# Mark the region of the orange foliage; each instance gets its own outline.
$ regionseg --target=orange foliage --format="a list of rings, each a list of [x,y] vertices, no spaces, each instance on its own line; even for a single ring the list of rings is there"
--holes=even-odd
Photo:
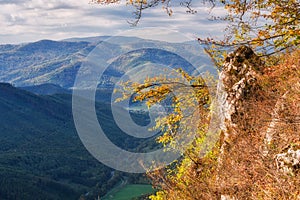
[[[300,51],[295,51],[293,54],[281,56],[281,61],[279,65],[264,69],[263,75],[260,76],[258,81],[259,87],[246,98],[243,105],[243,112],[236,118],[238,119],[236,131],[238,134],[230,138],[230,143],[224,151],[225,155],[221,164],[218,161],[219,151],[218,146],[208,155],[203,158],[195,156],[191,158],[186,155],[181,162],[164,170],[158,171],[149,175],[153,180],[154,185],[161,191],[150,198],[154,200],[160,200],[165,199],[170,200],[187,199],[185,200],[206,199],[219,199],[223,193],[238,199],[295,199],[299,198],[300,192],[300,169],[296,170],[296,174],[292,175],[283,173],[277,168],[275,160],[276,155],[282,152],[292,145],[300,147]],[[268,146],[269,150],[267,155],[263,153],[265,145],[265,134],[272,120],[275,105],[284,95],[284,98],[271,144]],[[193,155],[197,155],[196,151]]]

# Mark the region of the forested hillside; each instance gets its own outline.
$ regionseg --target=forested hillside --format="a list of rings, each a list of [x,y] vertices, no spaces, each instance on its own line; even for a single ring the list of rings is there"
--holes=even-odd
[[[87,199],[93,199],[100,195],[102,196],[125,178],[132,183],[138,182],[142,177],[118,172],[105,166],[100,163],[89,154],[82,144],[77,134],[73,121],[71,110],[71,94],[37,95],[14,87],[6,83],[0,83],[0,89],[0,179],[0,199],[6,200],[19,199],[25,200],[44,199],[54,200],[55,199],[78,199],[83,195]],[[96,103],[99,120],[105,121],[104,126],[108,131],[108,137],[117,144],[126,149],[134,149],[141,143],[137,140],[124,136],[113,122],[107,103]],[[141,119],[141,114],[137,119]]]

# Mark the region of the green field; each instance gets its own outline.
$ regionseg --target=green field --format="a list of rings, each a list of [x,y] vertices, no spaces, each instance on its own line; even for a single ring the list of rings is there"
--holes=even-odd
[[[133,198],[141,196],[145,194],[151,193],[154,191],[151,185],[135,184],[134,184],[125,185],[125,186],[121,188],[115,188],[104,197],[103,200],[130,200]]]

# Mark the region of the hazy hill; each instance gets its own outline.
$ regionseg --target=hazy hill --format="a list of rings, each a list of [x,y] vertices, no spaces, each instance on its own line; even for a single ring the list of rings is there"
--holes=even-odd
[[[72,92],[72,91],[61,87],[58,85],[53,84],[49,83],[44,84],[38,85],[37,85],[21,87],[19,88],[28,91],[35,94],[45,95],[62,94],[71,94]]]
[[[64,88],[72,88],[78,70],[88,54],[100,43],[103,50],[103,60],[108,56],[122,51],[129,52],[121,55],[117,60],[111,60],[110,67],[107,71],[108,80],[104,84],[110,83],[116,74],[122,74],[124,69],[130,69],[146,62],[151,63],[160,63],[169,66],[184,67],[190,67],[186,61],[178,55],[171,52],[183,52],[185,57],[198,63],[197,68],[204,68],[210,64],[210,60],[203,54],[198,46],[187,43],[169,43],[160,41],[148,40],[132,37],[114,37],[114,39],[106,41],[107,36],[102,37],[84,38],[77,38],[60,41],[43,40],[38,42],[16,45],[0,45],[0,81],[11,83],[18,87],[37,85],[48,83],[59,85]],[[112,74],[109,72],[115,72]]]

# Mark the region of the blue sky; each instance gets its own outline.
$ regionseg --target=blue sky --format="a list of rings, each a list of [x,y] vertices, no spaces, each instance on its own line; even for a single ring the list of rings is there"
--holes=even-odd
[[[44,39],[48,39],[57,40],[74,37],[83,37],[103,35],[121,35],[125,31],[134,29],[137,27],[132,27],[126,22],[134,19],[133,13],[133,8],[122,3],[105,6],[101,5],[92,4],[87,0],[0,0],[1,11],[0,14],[0,44],[29,42]],[[172,5],[174,15],[170,17],[166,14],[161,6],[146,11],[137,28],[150,27],[165,28],[182,33],[190,38],[213,36],[222,36],[225,24],[208,20],[209,7],[204,7],[201,1],[194,1],[194,7],[199,13],[192,15],[186,13],[186,9],[176,4]],[[216,7],[213,12],[217,15],[224,13],[223,9]],[[138,36],[148,36],[139,34]],[[173,36],[168,35],[169,38]]]

